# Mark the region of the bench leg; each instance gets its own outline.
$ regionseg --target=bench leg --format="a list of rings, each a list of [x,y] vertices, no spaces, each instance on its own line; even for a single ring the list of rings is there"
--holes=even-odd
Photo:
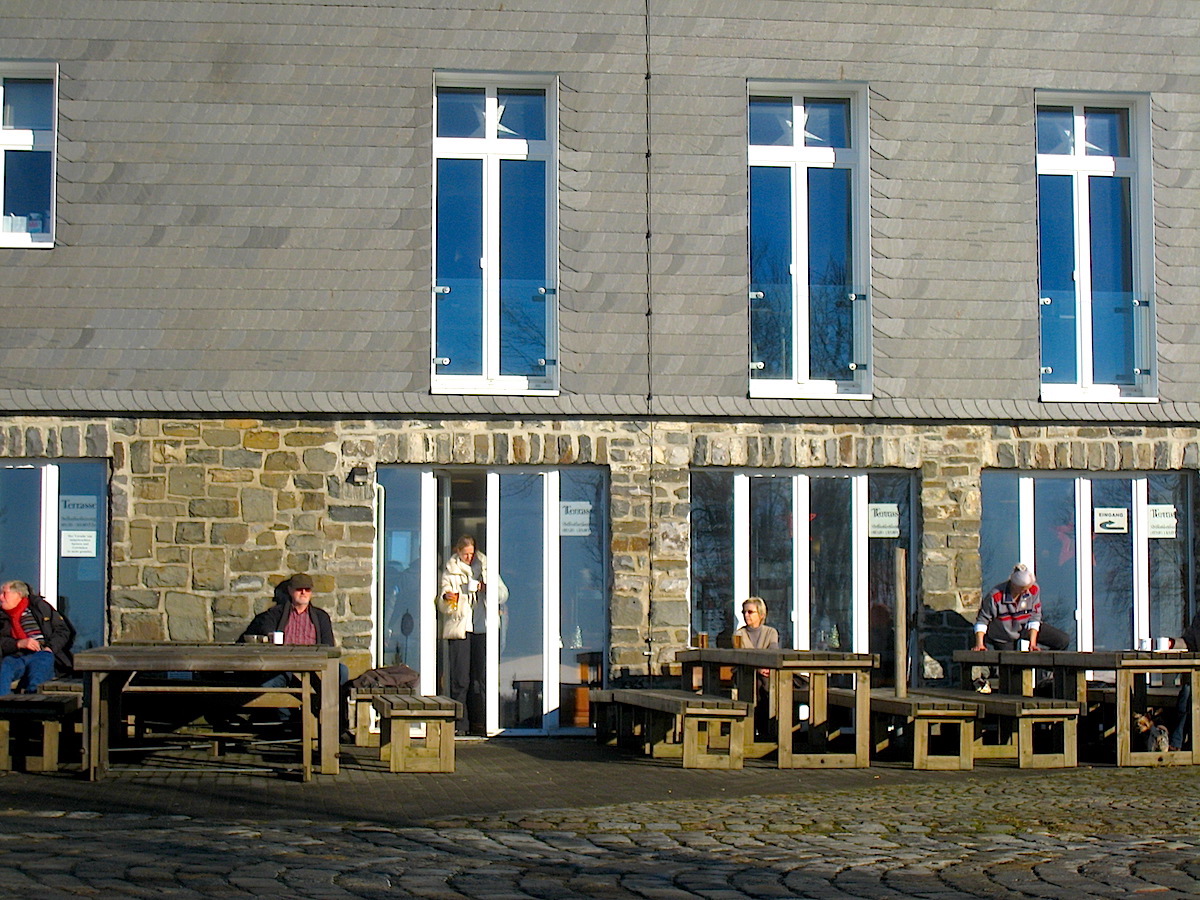
[[[58,770],[58,766],[61,726],[59,720],[43,720],[42,725],[42,739],[40,756],[28,755],[26,759],[26,769],[31,772],[54,772]]]
[[[10,771],[12,768],[12,760],[10,750],[10,723],[8,719],[0,720],[0,771]]]

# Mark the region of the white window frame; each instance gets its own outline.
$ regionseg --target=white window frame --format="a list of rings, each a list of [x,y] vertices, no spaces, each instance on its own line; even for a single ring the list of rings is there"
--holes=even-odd
[[[557,79],[545,76],[436,73],[434,86],[433,153],[435,167],[439,159],[479,159],[483,161],[484,258],[480,262],[484,273],[482,374],[440,374],[437,352],[437,284],[433,283],[431,346],[431,392],[435,394],[510,395],[558,395],[559,374],[558,357],[559,349],[557,302],[558,268]],[[546,261],[547,275],[546,364],[544,377],[500,375],[499,215],[499,172],[501,160],[543,160],[546,164]],[[496,138],[499,115],[497,91],[510,88],[535,88],[545,90],[545,141],[533,141]],[[486,89],[484,138],[443,138],[437,136],[437,90],[458,87]],[[436,222],[436,177],[433,181],[433,208]]]
[[[1036,154],[1036,175],[1068,175],[1073,179],[1075,229],[1076,347],[1079,380],[1075,383],[1040,383],[1041,400],[1052,402],[1157,402],[1157,344],[1155,323],[1152,176],[1150,102],[1146,97],[1123,94],[1088,94],[1036,91],[1035,113],[1043,105],[1073,108],[1075,143],[1072,154]],[[1129,385],[1097,383],[1093,381],[1094,349],[1091,328],[1090,209],[1087,177],[1095,175],[1129,177],[1132,195],[1131,223],[1133,290],[1140,327],[1135,327],[1135,384]],[[1088,156],[1084,136],[1084,107],[1119,108],[1129,110],[1129,157]],[[1049,302],[1039,295],[1039,303]]]
[[[843,83],[792,83],[748,82],[747,111],[751,96],[792,96],[795,140],[792,147],[751,145],[747,130],[748,168],[759,165],[791,168],[793,224],[792,234],[793,306],[793,379],[749,379],[750,398],[807,398],[872,399],[872,352],[871,333],[869,211],[869,105],[866,85]],[[809,379],[809,353],[810,349],[807,281],[796,273],[807,272],[808,250],[806,171],[812,168],[845,168],[851,172],[852,212],[853,284],[862,291],[855,291],[855,332],[853,338],[854,365],[847,379],[838,381]],[[817,99],[849,99],[851,148],[805,147],[802,142],[803,103],[806,96]],[[760,366],[752,357],[749,361],[751,373]],[[747,211],[749,215],[749,193],[747,187]]]
[[[0,247],[50,249],[54,246],[56,229],[58,110],[58,64],[39,62],[0,61],[0,103],[3,98],[3,78],[14,78],[51,80],[53,88],[52,126],[50,130],[13,129],[0,128],[0,196],[5,183],[4,160],[6,151],[45,151],[50,153],[51,162],[49,223],[44,224],[44,232],[33,234],[22,231],[0,230]]]

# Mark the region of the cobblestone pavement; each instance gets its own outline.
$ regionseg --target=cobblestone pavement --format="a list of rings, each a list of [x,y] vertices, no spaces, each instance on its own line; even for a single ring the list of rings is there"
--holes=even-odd
[[[1200,772],[1189,768],[1116,770],[1110,766],[1044,773],[983,766],[972,773],[917,773],[886,767],[860,771],[785,772],[749,765],[744,772],[690,772],[652,762],[597,755],[584,744],[492,741],[460,749],[458,774],[440,776],[395,776],[350,758],[341,775],[304,785],[274,777],[180,773],[123,775],[94,786],[66,776],[15,775],[0,779],[0,897],[261,897],[332,898],[683,898],[864,898],[1200,896]]]

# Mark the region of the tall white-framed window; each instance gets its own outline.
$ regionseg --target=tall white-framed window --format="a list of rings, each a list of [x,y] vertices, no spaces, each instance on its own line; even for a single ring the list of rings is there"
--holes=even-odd
[[[51,64],[0,62],[0,186],[2,193],[0,212],[0,247],[52,247],[54,242],[55,177],[57,97],[56,87],[57,67]]]
[[[749,596],[763,597],[768,609],[767,623],[778,631],[784,648],[879,653],[882,666],[873,678],[889,679],[894,671],[897,551],[905,550],[906,596],[914,596],[915,564],[912,553],[918,531],[915,476],[910,472],[881,470],[750,470],[707,468],[693,470],[690,479],[690,574],[692,639],[703,633],[711,646],[729,646],[733,631],[742,625],[741,604]]]
[[[817,85],[793,88],[753,83],[748,88],[750,397],[858,396],[870,397],[871,319],[869,297],[867,99],[864,87]]]
[[[982,477],[981,557],[984,592],[1005,580],[1017,560],[1032,565],[1039,585],[1044,620],[1070,635],[1073,650],[1132,650],[1148,638],[1179,635],[1190,620],[1193,603],[1193,564],[1194,473],[1177,471],[1093,473],[986,470]]]
[[[557,264],[556,89],[549,79],[443,75],[435,83],[434,136],[434,234],[432,392],[465,394],[554,393],[558,386],[557,341]]]
[[[1111,400],[1154,400],[1157,386],[1154,297],[1149,103],[1146,98],[1065,95],[1038,92],[1036,120],[1039,262],[1041,399],[1050,401]]]

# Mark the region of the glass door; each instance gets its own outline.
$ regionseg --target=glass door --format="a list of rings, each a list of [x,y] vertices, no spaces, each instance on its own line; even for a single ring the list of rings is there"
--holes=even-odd
[[[484,713],[487,732],[547,732],[589,727],[587,690],[602,683],[607,644],[608,583],[607,478],[603,469],[437,469],[413,466],[381,466],[377,477],[381,490],[376,665],[407,664],[420,671],[423,693],[449,693],[445,670],[446,641],[440,640],[435,602],[441,571],[457,537],[471,533],[498,583],[489,585]]]

